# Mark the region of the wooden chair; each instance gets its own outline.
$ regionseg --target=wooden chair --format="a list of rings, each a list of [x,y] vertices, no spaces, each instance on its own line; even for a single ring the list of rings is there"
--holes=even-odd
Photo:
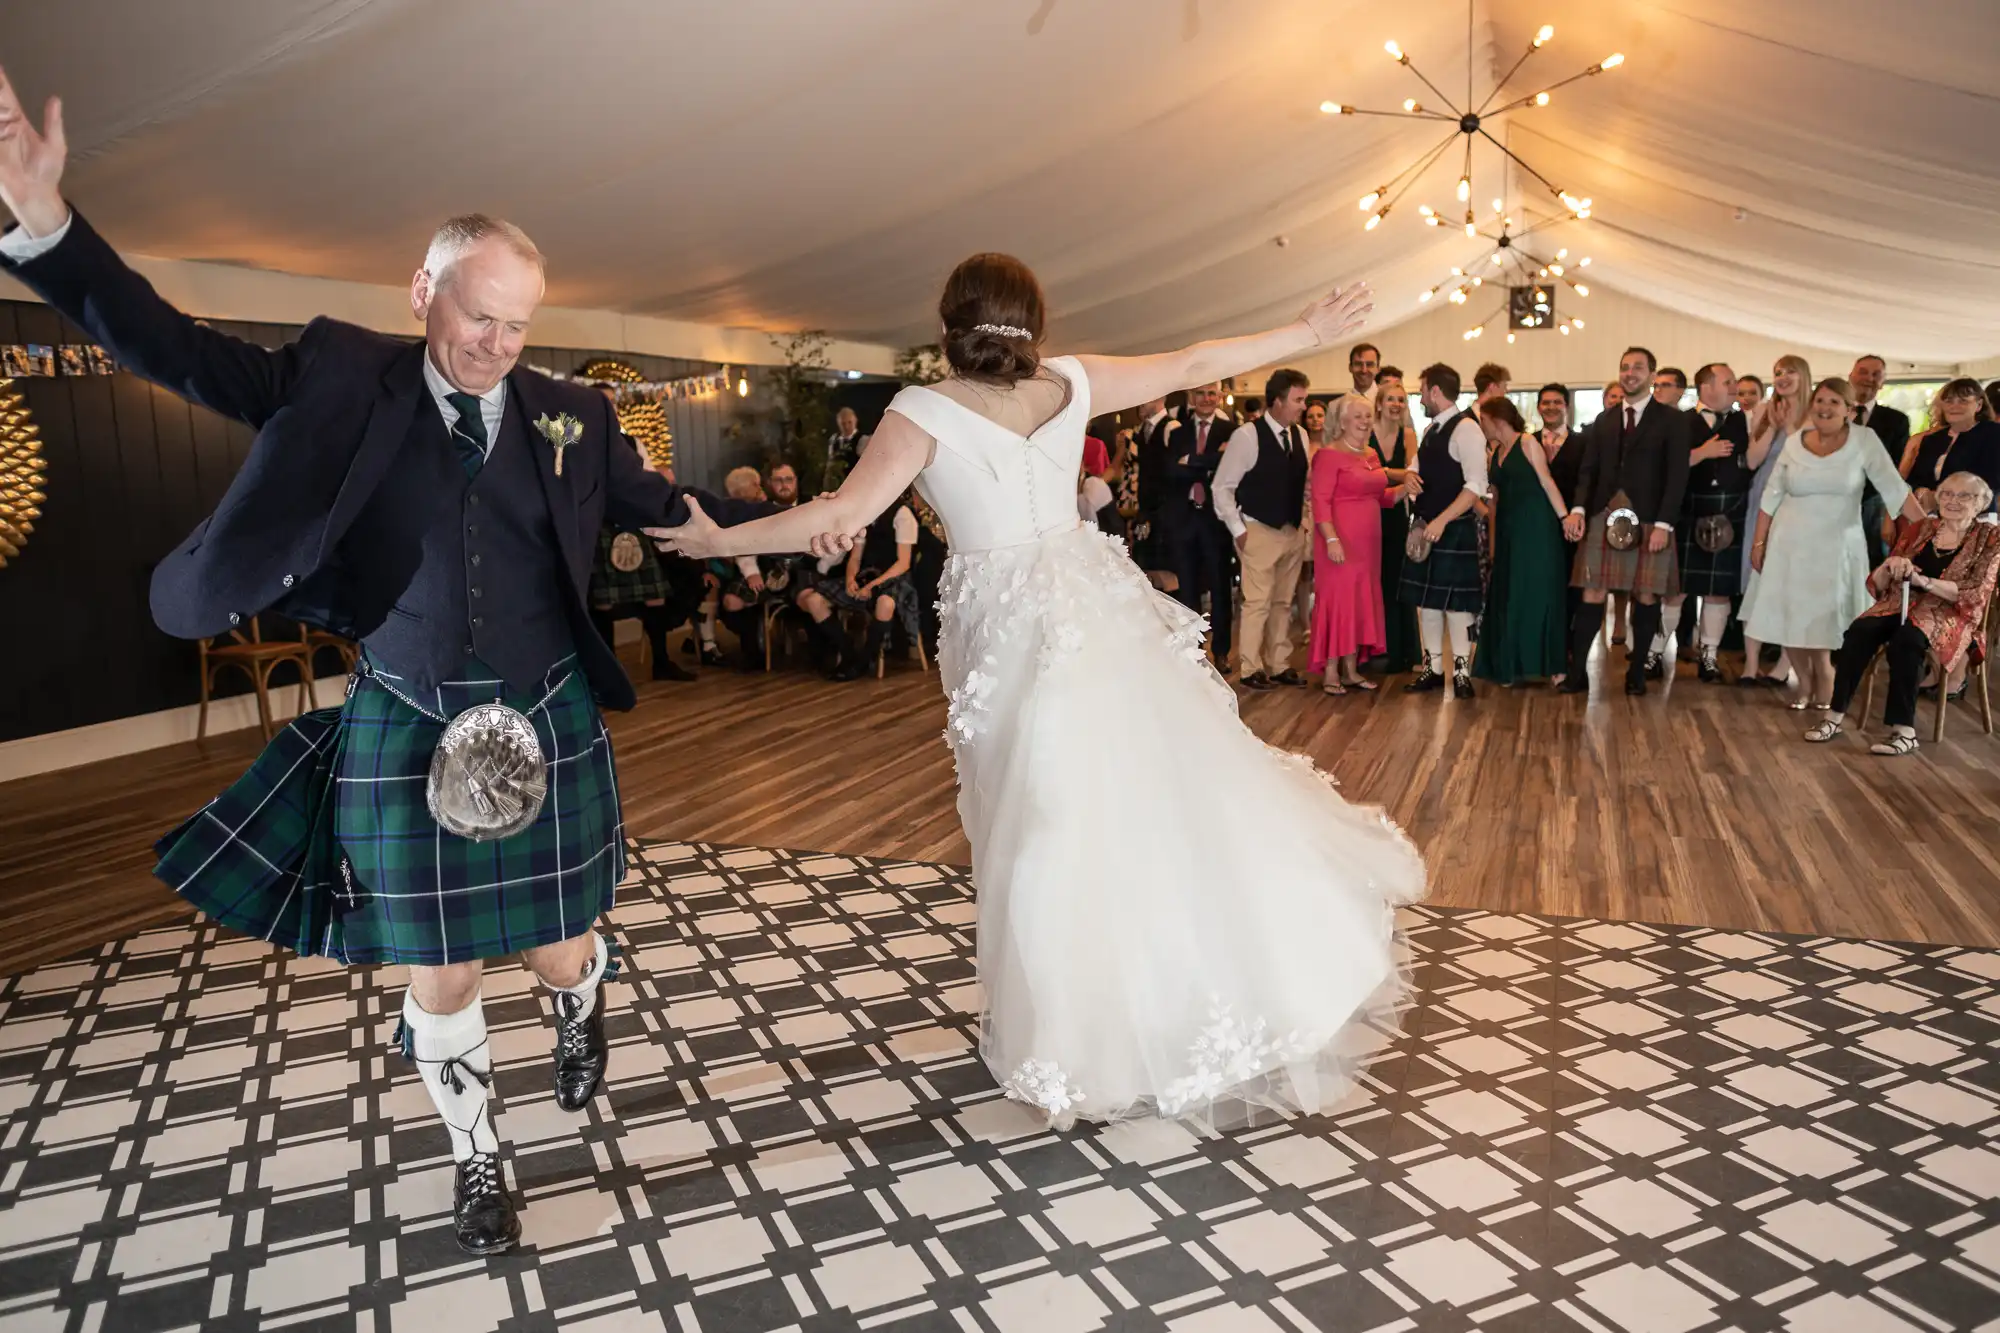
[[[225,669],[236,668],[250,677],[257,697],[260,722],[264,739],[268,742],[274,733],[269,684],[271,675],[278,666],[289,663],[299,672],[299,713],[305,712],[313,674],[305,629],[297,640],[263,641],[258,617],[253,615],[249,618],[247,639],[240,627],[212,640],[198,640],[201,686],[198,739],[205,738],[208,710],[214,681]]]
[[[318,708],[317,681],[311,666],[322,650],[331,650],[337,655],[346,674],[353,675],[358,663],[358,646],[352,641],[322,629],[301,626],[301,636],[306,648],[308,687],[313,706]]]
[[[1988,666],[1993,650],[1994,609],[1996,598],[1989,598],[1982,613],[1977,635],[1978,650],[1968,653],[1966,686],[1970,689],[1976,680],[1983,731],[1988,737],[1994,734],[1993,708],[1989,690]],[[1949,702],[1948,674],[1935,652],[1927,650],[1925,659],[1938,690],[1932,740],[1936,743],[1943,741]],[[1870,663],[1864,677],[1860,710],[1855,719],[1856,730],[1862,730],[1871,715],[1876,675],[1882,664],[1882,654],[1878,653]]]

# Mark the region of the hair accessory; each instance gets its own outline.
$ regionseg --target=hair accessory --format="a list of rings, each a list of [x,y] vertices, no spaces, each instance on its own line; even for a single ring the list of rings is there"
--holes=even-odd
[[[974,326],[974,332],[987,333],[1009,338],[1028,339],[1033,336],[1029,330],[1015,326],[985,323]]]

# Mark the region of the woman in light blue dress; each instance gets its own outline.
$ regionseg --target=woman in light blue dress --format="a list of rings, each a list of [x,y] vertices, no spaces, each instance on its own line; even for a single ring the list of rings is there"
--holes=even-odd
[[[1809,364],[1801,357],[1789,354],[1778,359],[1773,370],[1773,395],[1751,423],[1751,437],[1744,461],[1754,471],[1748,495],[1747,521],[1754,529],[1764,491],[1788,438],[1804,424],[1812,382]],[[1741,686],[1783,687],[1791,673],[1791,664],[1783,651],[1769,674],[1760,672],[1763,643],[1752,638],[1746,623],[1744,667],[1737,683]],[[1742,582],[1747,610],[1748,591],[1754,587],[1757,579],[1752,564],[1750,534],[1746,533],[1742,544]]]

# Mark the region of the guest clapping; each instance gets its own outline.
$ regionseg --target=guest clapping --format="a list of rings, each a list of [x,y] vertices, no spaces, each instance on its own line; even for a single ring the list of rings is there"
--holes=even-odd
[[[1993,491],[1984,479],[1966,471],[1950,474],[1935,491],[1941,514],[1904,525],[1893,554],[1869,577],[1868,590],[1877,600],[1847,628],[1838,655],[1830,713],[1805,735],[1808,741],[1827,742],[1842,734],[1848,708],[1875,653],[1886,648],[1889,680],[1884,720],[1891,736],[1871,748],[1876,755],[1905,755],[1918,748],[1915,729],[1917,695],[1927,653],[1934,653],[1947,673],[1956,668],[1974,644],[2000,568],[2000,527],[1974,521],[1993,501]]]

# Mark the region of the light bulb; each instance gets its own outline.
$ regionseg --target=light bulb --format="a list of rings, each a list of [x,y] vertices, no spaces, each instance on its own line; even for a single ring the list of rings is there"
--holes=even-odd
[[[1539,47],[1552,39],[1555,31],[1552,25],[1544,25],[1539,29],[1534,42],[1535,47]]]
[[[1382,218],[1382,213],[1377,213],[1370,216],[1365,225],[1365,230],[1372,231],[1377,228]]]
[[[1425,218],[1426,224],[1433,227],[1441,225],[1441,219],[1433,213]]]
[[[1406,113],[1416,113],[1419,109],[1419,104],[1414,98],[1404,99],[1403,108]]]
[[[1622,53],[1614,53],[1601,62],[1600,68],[1606,70],[1618,67],[1623,64],[1625,58]]]
[[[1420,215],[1429,218],[1434,216],[1434,210],[1428,205],[1420,205],[1418,211]]]
[[[1577,211],[1576,216],[1578,220],[1587,220],[1591,215],[1591,209],[1587,206]]]
[[[1582,207],[1582,201],[1567,192],[1558,192],[1558,197],[1565,207],[1573,211]]]
[[[1371,210],[1380,201],[1381,193],[1378,189],[1364,195],[1358,202],[1358,209],[1365,212]]]
[[[1497,198],[1492,201],[1492,211],[1497,214],[1503,212],[1504,208],[1504,202]]]
[[[1545,267],[1539,270],[1538,275],[1540,277],[1545,277],[1549,276],[1550,270]]]
[[[1557,259],[1559,260],[1566,259],[1569,253],[1567,249],[1563,248],[1557,252]]]
[[[1495,267],[1503,263],[1503,256],[1497,251],[1490,256],[1490,261]]]
[[[1565,326],[1560,326],[1560,333],[1565,336],[1569,335],[1570,329],[1566,324]]]
[[[739,378],[737,389],[739,396],[747,398],[750,391],[750,387],[747,376]]]
[[[1420,303],[1427,303],[1434,297],[1434,291],[1426,291],[1418,297]]]
[[[1454,304],[1464,304],[1466,299],[1464,291],[1455,289],[1451,294],[1449,298],[1450,302]]]
[[[1406,58],[1402,50],[1395,40],[1385,42],[1384,50],[1399,62]]]
[[[1235,399],[1233,393],[1226,396],[1225,401],[1226,405],[1233,407],[1235,403]]]
[[[1483,287],[1484,281],[1483,277],[1474,277],[1471,281],[1471,286],[1475,288]]]
[[[1565,270],[1561,264],[1557,263],[1551,265],[1547,271],[1559,277],[1563,275]]]
[[[1588,297],[1589,293],[1588,286],[1581,284],[1576,284],[1574,289],[1580,297]]]
[[[1534,100],[1534,104],[1539,107],[1544,107],[1548,105],[1550,101],[1550,94],[1546,91],[1542,91],[1537,94]]]
[[[1475,237],[1477,233],[1476,225],[1469,221],[1464,224],[1465,235],[1469,238]]]
[[[1579,261],[1578,266],[1580,268],[1589,266],[1592,262],[1591,258],[1586,256]]]
[[[1514,333],[1510,332],[1507,336],[1507,341],[1510,345],[1515,343],[1516,337]]]
[[[1330,115],[1342,114],[1346,108],[1340,103],[1328,100],[1321,103],[1319,108],[1322,113]]]
[[[1579,318],[1573,318],[1570,322],[1573,327],[1580,330],[1585,327],[1584,322]]]
[[[1455,266],[1450,271],[1453,276],[1458,277],[1463,276],[1463,270]]]
[[[1457,189],[1457,197],[1460,202],[1469,201],[1470,191],[1469,177],[1461,177]]]

